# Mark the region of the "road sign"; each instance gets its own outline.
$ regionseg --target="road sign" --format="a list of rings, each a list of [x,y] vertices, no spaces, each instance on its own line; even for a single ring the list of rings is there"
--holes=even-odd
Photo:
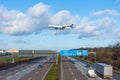
[[[82,56],[82,50],[76,50],[77,56]]]
[[[76,51],[74,50],[61,50],[60,53],[61,56],[76,56]]]
[[[88,50],[61,50],[60,53],[61,56],[88,56]]]
[[[82,50],[83,56],[88,56],[88,50]]]

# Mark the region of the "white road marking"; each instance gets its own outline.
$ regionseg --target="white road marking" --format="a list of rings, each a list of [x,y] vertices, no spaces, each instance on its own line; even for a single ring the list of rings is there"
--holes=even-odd
[[[12,77],[11,75],[6,78],[7,79],[8,79]]]
[[[15,73],[17,74],[21,73],[19,72]]]
[[[32,80],[31,76],[30,78],[29,76],[28,80]]]
[[[19,77],[15,80],[19,80],[20,78]]]
[[[71,71],[71,68],[68,69]]]
[[[102,80],[102,78],[98,77],[99,80]]]
[[[8,75],[12,73],[10,72],[8,73],[6,74]]]
[[[73,72],[71,72],[72,74],[73,76]]]
[[[16,73],[18,70],[15,70]]]
[[[76,78],[73,80],[78,80]]]
[[[38,74],[38,72],[35,73]]]
[[[84,69],[86,69],[85,67]]]
[[[45,80],[44,79],[49,71],[53,65],[52,63],[48,70],[44,75],[41,80]]]

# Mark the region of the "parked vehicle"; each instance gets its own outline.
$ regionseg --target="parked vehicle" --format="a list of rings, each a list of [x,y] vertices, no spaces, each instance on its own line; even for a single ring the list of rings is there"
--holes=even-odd
[[[93,69],[89,69],[91,70],[88,70],[87,75],[88,73],[88,76],[93,78],[97,77],[97,75]]]
[[[113,67],[110,65],[103,63],[96,63],[95,67],[95,71],[99,74],[104,78],[112,78],[113,72]]]

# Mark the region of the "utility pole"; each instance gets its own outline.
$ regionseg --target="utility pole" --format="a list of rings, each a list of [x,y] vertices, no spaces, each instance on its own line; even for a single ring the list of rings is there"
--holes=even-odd
[[[58,52],[56,55],[56,64],[58,64]]]
[[[34,57],[34,50],[32,50],[32,57]]]
[[[14,58],[14,53],[12,53],[12,63],[15,63]]]
[[[96,69],[96,52],[90,52],[88,53],[94,54],[94,65],[95,63],[94,69]]]

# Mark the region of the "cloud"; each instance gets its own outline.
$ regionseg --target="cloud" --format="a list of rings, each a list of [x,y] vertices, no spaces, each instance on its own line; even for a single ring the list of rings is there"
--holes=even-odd
[[[15,10],[11,10],[9,11],[2,6],[0,8],[0,18],[1,16],[0,23],[0,33],[3,33],[11,35],[22,35],[34,33],[38,33],[48,25],[49,21],[49,12],[48,12],[50,7],[49,6],[42,3],[40,3],[36,4],[36,5],[32,7],[27,10],[27,13],[23,13]]]
[[[112,10],[106,9],[107,10],[103,10],[95,12],[90,15],[95,16],[107,15],[118,16],[119,14],[116,10]]]
[[[75,28],[68,30],[61,31],[57,31],[55,34],[59,35],[60,34],[64,35],[65,34],[76,34],[80,35],[78,37],[79,39],[83,38],[87,38],[100,36],[104,34],[112,33],[115,34],[114,27],[115,25],[116,27],[116,19],[112,17],[114,16],[118,16],[120,14],[115,10],[109,10],[109,9],[97,11],[90,15],[95,16],[99,16],[104,15],[103,17],[99,17],[99,18],[92,19],[93,17],[92,18],[88,16],[82,17],[80,17],[80,15],[73,14],[69,11],[67,10],[63,10],[56,12],[58,13],[52,14],[51,15],[51,10],[50,8],[51,6],[41,3],[39,3],[35,5],[27,10],[26,11],[25,13],[15,10],[7,10],[4,6],[0,6],[0,33],[4,34],[13,35],[26,35],[38,33],[42,32],[42,30],[44,30],[48,29],[48,24],[64,25],[75,24]],[[14,41],[18,43],[23,43],[27,41],[21,40]],[[107,16],[110,15],[112,16]],[[120,30],[119,28],[116,29],[118,29]]]
[[[73,23],[77,23],[75,22],[79,21],[79,16],[77,15],[72,15],[68,10],[64,10],[57,12],[59,13],[54,14],[50,14],[50,6],[46,5],[42,3],[39,3],[34,6],[30,8],[25,12],[27,13],[19,12],[21,11],[11,10],[7,10],[4,6],[0,6],[0,33],[11,35],[17,35],[15,36],[22,35],[27,35],[35,33],[40,33],[43,29],[47,29],[48,28],[48,24],[66,25],[72,24]],[[64,30],[63,33],[66,33]],[[59,33],[61,33],[60,31]]]
[[[93,20],[89,20],[85,17],[84,17],[77,26],[75,30],[75,33],[79,34],[79,38],[78,36],[79,39],[83,38],[87,38],[92,37],[100,36],[106,33],[106,35],[108,31],[111,32],[112,32],[111,29],[115,24],[115,23],[114,19],[110,18],[111,17],[106,17],[101,19]]]
[[[24,44],[29,43],[25,40],[21,39],[16,39],[12,42],[19,44],[22,44],[20,43]]]
[[[52,24],[64,25],[68,25],[73,23],[73,24],[77,22],[78,20],[79,22],[80,17],[77,15],[73,15],[67,10],[64,10],[60,11],[52,16],[51,21]]]

